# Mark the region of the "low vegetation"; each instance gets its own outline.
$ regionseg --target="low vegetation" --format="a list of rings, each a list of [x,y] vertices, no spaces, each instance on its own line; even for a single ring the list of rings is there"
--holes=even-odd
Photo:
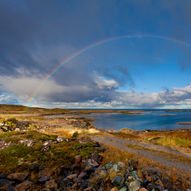
[[[7,174],[11,172],[18,171],[24,171],[30,168],[33,163],[39,163],[49,168],[54,169],[62,165],[71,165],[73,161],[74,155],[80,155],[84,158],[87,158],[88,156],[96,151],[95,143],[91,142],[80,143],[77,137],[78,135],[76,134],[72,137],[61,142],[55,144],[57,136],[53,135],[49,135],[37,132],[38,131],[14,132],[4,133],[0,135],[0,142],[4,141],[10,144],[8,147],[0,150],[0,173]],[[48,146],[48,148],[44,149],[46,147],[45,142]],[[26,144],[30,143],[30,145]]]

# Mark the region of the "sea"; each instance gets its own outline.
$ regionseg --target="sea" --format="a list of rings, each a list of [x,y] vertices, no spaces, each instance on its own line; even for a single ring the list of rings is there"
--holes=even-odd
[[[133,129],[138,130],[167,130],[180,129],[184,129],[191,128],[191,125],[180,125],[179,123],[189,123],[191,124],[191,111],[186,110],[176,111],[158,110],[146,110],[137,114],[131,114],[109,113],[91,113],[93,114],[83,115],[83,116],[87,118],[94,119],[94,125],[99,129],[110,129],[119,130],[125,128]]]

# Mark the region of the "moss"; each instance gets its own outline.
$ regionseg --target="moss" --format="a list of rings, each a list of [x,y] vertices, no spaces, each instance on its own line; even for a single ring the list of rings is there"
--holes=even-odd
[[[18,143],[20,139],[21,132],[13,131],[9,132],[0,134],[0,140],[4,140],[6,142]]]
[[[89,142],[83,144],[79,143],[74,144],[73,149],[75,153],[80,155],[85,158],[89,158],[87,157],[92,153],[96,151],[95,143]]]
[[[112,134],[117,136],[121,138],[124,138],[135,139],[140,137],[136,135],[135,134],[126,132],[121,132],[120,131],[116,132],[112,133]]]
[[[149,141],[151,141],[156,140],[161,138],[159,137],[150,137],[146,140]]]
[[[36,131],[27,131],[26,134],[26,138],[31,139],[38,140],[36,141],[41,140],[41,141],[54,140],[52,141],[56,140],[57,136],[55,135],[49,135],[40,133]]]
[[[23,144],[18,144],[12,145],[7,148],[0,151],[0,173],[8,174],[8,173],[16,171],[19,169],[22,171],[30,167],[31,164],[36,163],[44,164],[43,165],[48,168],[55,169],[62,165],[71,166],[73,161],[74,156],[80,154],[84,158],[88,158],[88,156],[94,152],[96,152],[96,148],[94,143],[90,142],[84,143],[79,143],[79,139],[72,139],[68,142],[63,141],[63,142],[55,144],[51,143],[50,148],[47,152],[42,152],[43,142],[49,140],[54,141],[58,137],[54,135],[48,135],[34,131],[27,131],[23,132],[21,131],[19,132],[11,132],[5,133],[0,136],[0,139],[5,139],[10,141],[17,140],[17,142],[24,139],[31,139],[37,142],[32,146],[28,147]]]
[[[76,138],[75,139],[79,137],[79,135],[78,131],[77,131],[73,133],[72,138]]]
[[[27,157],[27,155],[33,150],[29,147],[25,146],[22,144],[17,144],[19,145],[14,145],[10,146],[7,148],[0,151],[0,172],[5,173],[5,174],[13,171],[16,170],[19,165],[19,161],[22,159],[28,158]]]

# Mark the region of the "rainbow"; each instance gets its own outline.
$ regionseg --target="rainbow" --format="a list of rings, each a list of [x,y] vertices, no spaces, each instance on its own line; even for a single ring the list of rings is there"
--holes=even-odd
[[[38,94],[40,90],[49,78],[53,75],[64,65],[68,63],[75,58],[85,53],[89,50],[95,48],[99,46],[116,40],[125,39],[131,39],[136,38],[134,39],[143,38],[151,38],[165,40],[180,44],[181,45],[191,48],[191,44],[187,43],[187,42],[169,37],[161,36],[157,35],[145,34],[142,34],[138,35],[129,35],[115,36],[111,38],[106,39],[99,41],[93,43],[75,52],[71,55],[65,59],[48,73],[42,80],[37,88],[36,87],[27,101],[26,105],[29,106],[30,106],[32,102]]]

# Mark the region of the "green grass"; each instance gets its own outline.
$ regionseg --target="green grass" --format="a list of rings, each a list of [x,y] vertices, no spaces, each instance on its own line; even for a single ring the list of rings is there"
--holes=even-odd
[[[7,174],[17,171],[24,171],[28,169],[33,163],[38,163],[42,164],[48,168],[55,169],[62,165],[70,166],[73,164],[73,160],[75,155],[80,155],[84,158],[88,158],[88,156],[96,151],[95,143],[89,142],[83,143],[79,143],[78,139],[72,139],[68,142],[63,141],[63,142],[55,144],[53,143],[50,144],[50,148],[47,152],[42,152],[43,144],[44,141],[55,141],[57,136],[53,135],[48,135],[34,131],[28,131],[26,132],[12,132],[4,133],[0,135],[0,140],[4,140],[14,143],[6,148],[0,151],[0,173]],[[29,147],[19,143],[19,141],[25,139],[31,139],[37,142],[33,146]]]
[[[156,143],[161,145],[168,146],[174,146],[187,147],[191,147],[191,140],[189,139],[182,138],[178,137],[166,136],[168,137],[162,137],[156,141]]]

